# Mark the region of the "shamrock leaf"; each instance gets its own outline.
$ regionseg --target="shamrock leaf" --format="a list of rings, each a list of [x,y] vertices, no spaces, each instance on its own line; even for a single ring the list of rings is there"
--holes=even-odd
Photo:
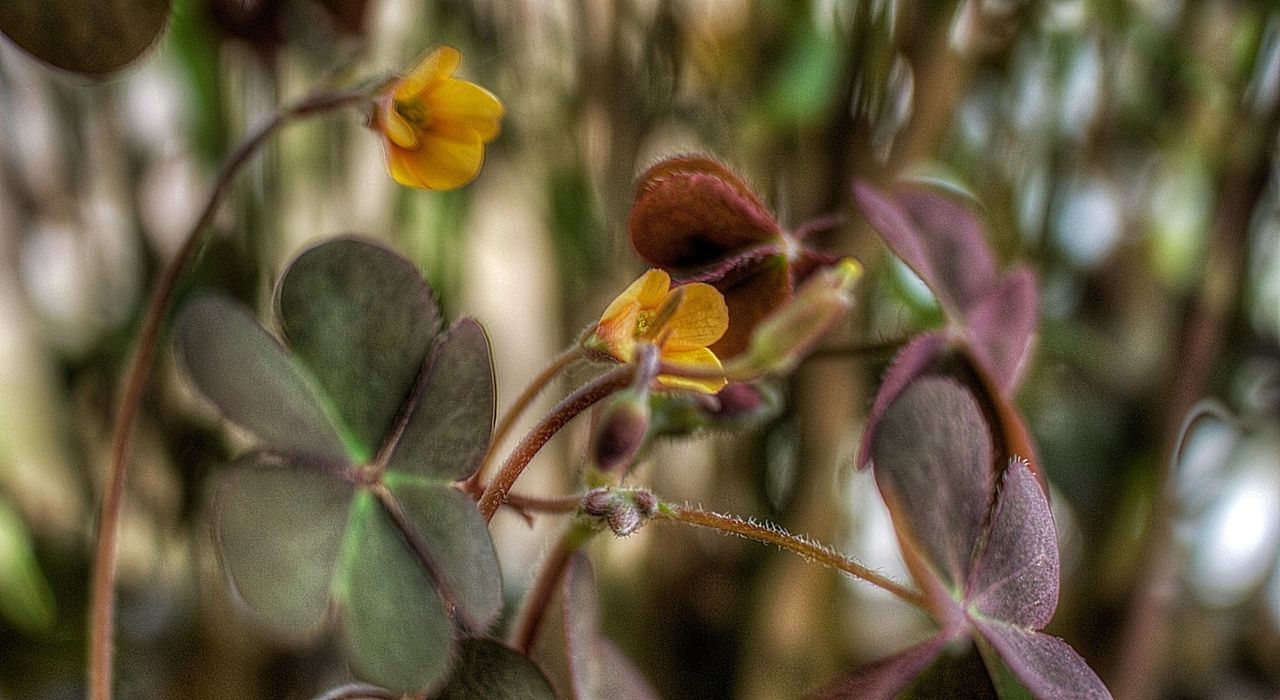
[[[454,662],[456,626],[482,632],[501,610],[501,584],[492,542],[473,500],[453,485],[476,470],[490,439],[494,408],[493,375],[487,337],[475,320],[463,319],[441,333],[439,311],[428,287],[411,264],[379,245],[351,238],[328,241],[301,254],[285,272],[276,294],[276,310],[285,343],[279,342],[240,307],[220,297],[201,297],[186,307],[175,325],[176,354],[199,390],[230,420],[255,435],[259,449],[235,463],[215,491],[215,530],[222,561],[238,597],[266,624],[284,635],[303,635],[322,626],[331,607],[340,609],[345,641],[360,675],[398,691],[420,690],[440,682]]]
[[[1002,277],[997,274],[995,260],[980,224],[973,212],[946,197],[923,187],[907,188],[893,195],[885,194],[864,183],[854,183],[854,196],[864,215],[892,251],[908,265],[933,292],[953,328],[951,334],[1005,393],[1017,385],[1035,330],[1037,298],[1034,276],[1022,267]]]
[[[864,468],[872,458],[871,446],[886,410],[910,384],[928,374],[948,374],[969,384],[994,418],[1001,439],[996,446],[1004,458],[1017,457],[1025,461],[1045,486],[1028,430],[1010,398],[1020,378],[1032,345],[1037,317],[1036,281],[1029,269],[1018,268],[1004,276],[997,275],[995,261],[977,218],[968,209],[926,188],[907,188],[892,196],[863,183],[854,184],[854,196],[867,219],[891,249],[930,287],[948,318],[948,329],[919,334],[898,353],[883,379],[868,416],[857,463]]]
[[[158,37],[166,25],[170,11],[170,0],[8,0],[0,4],[0,31],[31,55],[55,67],[94,77],[104,77],[127,66],[157,44]]]
[[[533,661],[501,643],[488,638],[469,638],[460,641],[457,659],[447,681],[439,691],[431,696],[437,700],[474,700],[480,698],[487,700],[556,700],[555,692],[546,677]],[[355,683],[332,689],[321,697],[328,698],[383,698],[393,694],[389,689],[375,685]]]
[[[978,642],[994,681],[1000,682],[1007,668],[1016,684],[1038,698],[1109,698],[1109,693],[1089,667],[1067,644],[1040,631],[1053,615],[1058,599],[1059,559],[1053,518],[1042,490],[1024,461],[1013,459],[998,473],[991,465],[995,449],[980,406],[968,389],[947,377],[923,377],[906,386],[886,412],[872,445],[876,482],[889,509],[907,566],[923,590],[941,630],[935,637],[868,669],[866,673],[841,682],[837,687],[866,689],[870,696],[891,697],[937,657],[947,643],[968,634]]]

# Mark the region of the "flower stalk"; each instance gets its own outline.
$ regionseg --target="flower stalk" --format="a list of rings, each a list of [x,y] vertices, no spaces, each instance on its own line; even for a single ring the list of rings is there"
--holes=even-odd
[[[829,547],[790,533],[776,526],[741,519],[735,516],[721,514],[678,505],[662,503],[653,519],[685,523],[743,537],[778,546],[826,567],[836,569],[885,590],[907,603],[923,610],[929,609],[922,594],[872,570],[859,562],[839,554]]]
[[[170,310],[177,285],[203,246],[211,221],[228,192],[235,176],[270,137],[283,126],[302,117],[325,113],[349,106],[370,103],[369,93],[362,91],[317,94],[284,109],[239,146],[224,163],[204,208],[188,233],[181,248],[164,269],[148,302],[137,345],[129,365],[113,427],[110,460],[103,490],[91,588],[89,672],[90,697],[94,700],[109,700],[112,696],[116,566],[119,518],[122,504],[130,442],[141,401],[150,373],[164,322]]]
[[[486,522],[491,521],[493,516],[506,501],[511,488],[529,463],[542,447],[572,419],[591,406],[629,384],[634,370],[631,365],[623,365],[606,372],[578,389],[563,400],[524,437],[485,488],[479,499],[478,506]]]

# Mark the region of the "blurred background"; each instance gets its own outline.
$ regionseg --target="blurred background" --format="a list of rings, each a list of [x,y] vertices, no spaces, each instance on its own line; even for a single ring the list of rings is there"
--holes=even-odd
[[[742,0],[174,0],[169,25],[153,51],[105,82],[52,70],[0,38],[0,698],[71,698],[83,696],[88,572],[116,395],[152,281],[197,216],[224,155],[280,106],[315,91],[411,65],[424,50],[444,42],[463,50],[462,75],[501,96],[508,115],[476,183],[450,194],[402,190],[386,175],[379,140],[350,112],[288,126],[237,180],[206,251],[181,293],[215,286],[265,311],[276,275],[300,248],[324,236],[353,231],[388,241],[419,264],[451,314],[476,315],[492,335],[501,407],[641,270],[624,231],[636,173],[662,156],[707,151],[743,173],[788,228],[834,212],[845,221],[822,245],[860,258],[868,269],[855,315],[832,342],[891,341],[942,319],[926,289],[880,245],[849,202],[852,179],[922,178],[974,197],[1001,263],[1028,262],[1040,276],[1042,317],[1037,348],[1018,397],[1051,480],[1063,559],[1062,601],[1049,631],[1072,643],[1119,697],[1262,698],[1280,695],[1280,205],[1275,174],[1280,72],[1280,7],[1230,0],[1000,1],[821,0],[777,3]],[[927,635],[930,621],[879,591],[760,544],[659,524],[621,541],[602,536],[590,549],[602,586],[604,627],[664,698],[781,698],[798,696]],[[122,698],[310,697],[348,678],[339,647],[329,635],[300,646],[270,638],[231,601],[212,547],[205,500],[211,478],[234,449],[207,405],[195,399],[164,349],[142,409],[122,521],[117,673]],[[668,499],[764,519],[831,544],[905,580],[895,541],[870,476],[851,469],[864,416],[888,356],[842,356],[810,361],[789,382],[784,413],[755,431],[660,444],[633,478]],[[494,528],[510,600],[517,601],[563,520],[500,515]],[[519,490],[562,494],[574,486],[586,432],[577,425],[538,458]],[[1183,419],[1202,397],[1215,397],[1228,416],[1197,421],[1178,452]]]

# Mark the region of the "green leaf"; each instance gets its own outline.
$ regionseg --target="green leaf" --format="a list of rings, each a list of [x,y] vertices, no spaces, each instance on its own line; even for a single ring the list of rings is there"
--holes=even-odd
[[[502,601],[500,570],[495,550],[486,524],[474,502],[468,495],[450,485],[426,483],[416,478],[402,478],[394,474],[386,474],[386,484],[398,501],[414,531],[411,535],[431,563],[431,570],[444,598],[456,606],[456,610],[473,630],[483,631],[501,611]]]
[[[361,492],[357,497],[346,550],[339,574],[347,642],[356,670],[361,677],[398,692],[423,690],[437,684],[449,669],[454,646],[453,626],[435,586],[416,555],[383,508],[369,492]]]
[[[481,639],[469,639],[463,641],[460,647],[460,657],[452,677],[437,697],[441,700],[553,700],[556,696],[546,677],[532,661],[513,650],[493,640]]]
[[[170,0],[6,0],[0,3],[0,30],[16,44],[40,60],[59,68],[91,76],[101,77],[125,67],[155,45],[169,15]]]
[[[301,361],[336,402],[337,411],[356,442],[359,462],[372,457],[411,391],[440,323],[440,314],[430,290],[415,267],[394,252],[368,241],[347,238],[331,240],[303,252],[287,269],[277,292],[277,309],[285,339]]]
[[[332,577],[342,544],[354,488],[330,474],[285,466],[263,455],[247,458],[220,482],[215,496],[216,530],[219,552],[239,597],[277,631],[296,636],[313,630],[324,621],[329,605]]]
[[[225,417],[255,433],[266,446],[289,452],[345,462],[348,456],[337,429],[324,410],[315,388],[276,340],[269,335],[245,309],[222,297],[207,296],[197,298],[186,306],[175,324],[174,341],[177,357],[199,390],[219,408]]]
[[[55,621],[55,600],[52,591],[37,562],[29,533],[18,514],[11,509],[5,501],[0,500],[0,614],[19,628],[29,632],[42,632],[51,629]]]
[[[427,377],[416,400],[411,417],[388,463],[388,471],[418,474],[434,480],[451,481],[468,476],[477,469],[489,444],[494,420],[495,402],[494,376],[488,339],[482,327],[473,319],[466,318],[458,321],[442,338],[431,358]]]

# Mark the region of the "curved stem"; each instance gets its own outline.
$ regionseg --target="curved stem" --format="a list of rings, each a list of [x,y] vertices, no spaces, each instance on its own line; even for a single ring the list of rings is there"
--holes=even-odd
[[[89,674],[90,697],[96,700],[109,700],[112,696],[112,677],[117,534],[125,479],[130,438],[163,327],[177,284],[202,246],[209,226],[233,179],[249,159],[276,130],[298,117],[330,111],[369,100],[366,92],[344,92],[315,95],[283,110],[240,145],[223,165],[205,206],[175,257],[166,266],[148,303],[135,352],[130,363],[113,428],[111,458],[103,492],[91,592]]]
[[[837,569],[885,590],[911,605],[928,611],[926,602],[922,594],[874,571],[858,562],[839,554],[829,547],[789,533],[776,526],[762,524],[732,516],[664,503],[654,518],[686,523],[748,538],[778,546],[824,566]]]
[[[511,645],[526,656],[530,654],[535,643],[550,602],[569,562],[570,557],[584,545],[597,530],[587,520],[579,520],[571,525],[560,538],[542,566],[535,581],[526,598],[510,636]]]
[[[541,448],[562,428],[573,418],[592,405],[629,384],[634,369],[630,366],[624,365],[604,373],[565,398],[539,423],[524,437],[483,491],[478,504],[482,515],[488,523],[500,506],[506,502],[510,489],[528,464]]]
[[[541,392],[562,372],[572,364],[581,354],[580,345],[576,342],[556,357],[528,384],[512,405],[505,413],[497,425],[492,435],[488,449],[478,469],[465,482],[464,489],[474,493],[481,490],[478,486],[483,483],[484,474],[496,455],[497,450],[510,432],[518,419],[527,409]]]

